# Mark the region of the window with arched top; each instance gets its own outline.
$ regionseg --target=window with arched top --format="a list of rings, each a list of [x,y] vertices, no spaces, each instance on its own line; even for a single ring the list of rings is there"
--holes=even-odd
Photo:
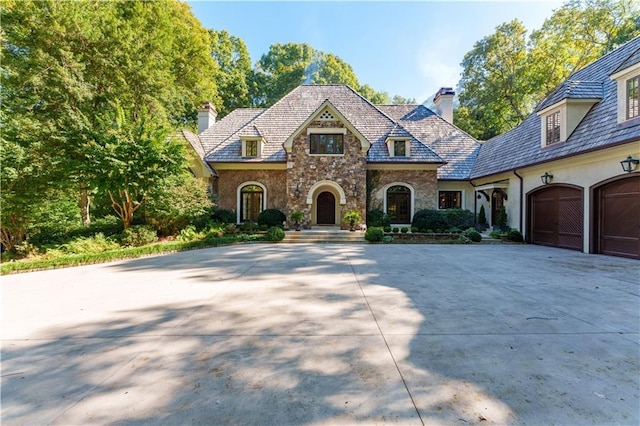
[[[395,185],[387,188],[387,213],[392,223],[401,224],[407,224],[411,222],[411,192],[408,187],[401,185]]]
[[[241,188],[240,211],[240,221],[243,222],[248,221],[257,222],[259,215],[263,208],[264,192],[263,188],[257,185],[250,184]]]

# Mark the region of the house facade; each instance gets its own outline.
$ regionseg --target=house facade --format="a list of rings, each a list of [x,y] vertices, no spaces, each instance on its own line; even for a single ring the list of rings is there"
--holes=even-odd
[[[199,113],[199,136],[184,132],[212,179],[219,207],[236,211],[238,223],[255,219],[264,208],[278,208],[289,217],[293,210],[303,211],[307,226],[337,225],[347,228],[341,217],[349,210],[357,210],[364,219],[366,211],[378,208],[389,214],[393,224],[408,225],[417,209],[463,208],[477,213],[483,205],[490,224],[494,224],[500,207],[506,207],[509,227],[521,230],[527,242],[640,259],[640,117],[639,112],[640,38],[636,38],[577,72],[550,94],[521,125],[482,144],[452,125],[453,93],[450,89],[441,89],[434,100],[435,111],[420,105],[374,105],[345,85],[300,86],[268,109],[238,109],[217,122],[213,106],[207,104]]]
[[[530,243],[640,259],[640,171],[637,166],[640,158],[640,124],[638,82],[640,78],[640,38],[636,38],[575,73],[539,104],[534,112],[519,126],[484,143],[472,170],[470,182],[474,185],[478,205],[484,204],[487,211],[494,213],[500,205],[505,205],[511,227],[519,229]]]
[[[373,105],[346,85],[302,85],[268,109],[237,109],[220,121],[215,121],[215,109],[207,104],[200,112],[201,134],[185,136],[201,143],[204,162],[215,172],[214,183],[219,207],[236,211],[238,223],[256,220],[259,213],[266,208],[277,208],[288,216],[295,210],[303,211],[308,226],[329,225],[347,227],[342,218],[347,211],[357,210],[364,219],[366,211],[377,208],[387,212],[394,224],[409,225],[415,211],[427,208],[466,208],[465,201],[473,189],[467,180],[481,144],[423,105]],[[437,94],[436,102],[451,119],[453,91],[446,89]]]

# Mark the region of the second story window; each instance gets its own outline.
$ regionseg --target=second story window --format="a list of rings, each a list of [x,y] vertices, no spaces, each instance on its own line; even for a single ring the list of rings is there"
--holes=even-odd
[[[393,142],[394,152],[394,156],[399,157],[403,157],[407,156],[406,151],[406,142],[403,140],[397,140]]]
[[[560,142],[560,113],[558,110],[557,112],[550,114],[546,116],[546,145],[554,144],[555,143]]]
[[[258,155],[258,141],[256,140],[247,140],[245,143],[245,156],[248,157],[257,157]]]
[[[310,154],[344,154],[343,145],[343,134],[310,134]]]
[[[626,111],[626,119],[631,119],[639,116],[640,91],[639,90],[640,76],[636,76],[627,80],[626,95],[627,100]]]

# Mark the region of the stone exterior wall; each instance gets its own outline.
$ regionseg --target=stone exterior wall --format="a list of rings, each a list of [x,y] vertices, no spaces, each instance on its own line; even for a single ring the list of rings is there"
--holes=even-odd
[[[437,202],[438,196],[437,185],[437,170],[371,170],[367,172],[367,179],[369,186],[369,204],[368,209],[383,209],[385,196],[385,186],[395,182],[400,182],[408,184],[412,186],[414,190],[414,212],[421,209],[437,209]]]
[[[348,130],[343,137],[343,155],[313,155],[309,153],[310,138],[305,128],[293,142],[291,151],[288,155],[287,181],[286,179],[289,211],[299,210],[304,212],[306,223],[315,224],[315,206],[306,204],[309,195],[314,203],[318,193],[326,190],[333,193],[336,198],[337,209],[336,214],[336,220],[340,222],[345,212],[355,208],[360,214],[364,223],[365,215],[366,181],[366,153],[361,152],[361,144],[357,137]],[[323,181],[330,181],[340,186],[344,192],[347,204],[339,205],[340,199],[337,189],[328,186],[317,188],[310,194],[312,187],[317,183]],[[330,121],[318,120],[311,123],[308,127],[319,128],[342,128],[346,127],[339,121]],[[348,224],[342,223],[342,228],[347,228]]]
[[[238,186],[245,182],[252,181],[258,182],[262,184],[266,187],[266,208],[276,208],[288,215],[286,189],[284,184],[286,181],[286,170],[219,170],[217,181],[218,207],[221,208],[237,211],[238,205]]]

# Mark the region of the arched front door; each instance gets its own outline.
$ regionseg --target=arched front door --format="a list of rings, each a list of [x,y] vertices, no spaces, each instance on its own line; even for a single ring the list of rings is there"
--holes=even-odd
[[[335,196],[330,192],[326,191],[320,193],[317,198],[317,224],[322,225],[335,224]]]

